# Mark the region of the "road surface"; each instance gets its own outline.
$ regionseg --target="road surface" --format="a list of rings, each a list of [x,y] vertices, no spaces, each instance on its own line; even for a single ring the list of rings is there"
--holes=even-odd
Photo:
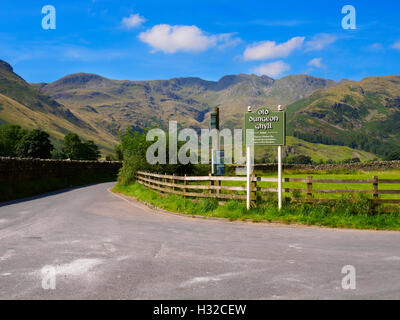
[[[136,202],[108,192],[113,183],[105,183],[61,192],[0,207],[0,299],[373,299],[400,299],[400,232],[337,230],[313,227],[293,227],[281,225],[244,223],[197,219],[158,212]],[[356,273],[356,290],[342,288],[342,268],[347,265],[354,266]]]

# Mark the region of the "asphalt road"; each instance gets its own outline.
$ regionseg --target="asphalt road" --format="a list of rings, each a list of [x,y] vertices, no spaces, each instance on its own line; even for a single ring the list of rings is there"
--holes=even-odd
[[[294,227],[279,225],[232,222],[198,219],[157,212],[131,200],[111,194],[107,189],[113,184],[109,183],[80,188],[0,207],[0,299],[373,299],[400,299],[400,232],[385,232],[325,229],[314,227]],[[346,265],[354,265],[356,273],[356,290],[342,288],[342,268]],[[55,273],[55,278],[48,277]]]

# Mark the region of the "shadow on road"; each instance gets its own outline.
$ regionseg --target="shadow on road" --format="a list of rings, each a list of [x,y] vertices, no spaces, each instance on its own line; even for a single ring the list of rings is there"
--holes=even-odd
[[[109,182],[103,182],[78,186],[69,188],[66,188],[54,191],[41,194],[25,198],[4,202],[0,202],[0,207],[6,206],[10,205],[24,202],[42,198],[63,193],[73,190],[79,189],[100,184],[109,183],[116,183],[116,181],[113,181]]]

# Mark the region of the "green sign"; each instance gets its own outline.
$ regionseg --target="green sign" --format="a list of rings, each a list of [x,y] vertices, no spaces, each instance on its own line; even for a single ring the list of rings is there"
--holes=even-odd
[[[252,112],[247,112],[245,115],[245,122],[244,126],[245,136],[245,142],[246,140],[246,130],[254,130],[254,141],[253,139],[254,146],[281,146],[285,145],[286,141],[286,126],[285,111],[272,111],[264,107]]]

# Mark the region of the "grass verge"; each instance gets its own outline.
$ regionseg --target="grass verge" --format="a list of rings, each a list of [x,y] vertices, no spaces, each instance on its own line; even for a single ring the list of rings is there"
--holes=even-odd
[[[166,210],[183,214],[192,215],[198,215],[206,217],[213,217],[226,218],[230,220],[249,220],[255,222],[267,221],[268,222],[278,222],[288,224],[292,223],[340,228],[368,229],[379,230],[400,230],[400,212],[384,213],[372,213],[372,209],[369,201],[361,196],[356,202],[350,202],[345,199],[340,199],[330,204],[285,204],[282,210],[278,211],[276,203],[274,199],[261,203],[257,207],[247,211],[244,203],[237,201],[230,201],[223,205],[219,205],[217,199],[203,199],[198,202],[186,199],[181,196],[167,194],[163,195],[152,190],[148,189],[137,183],[127,185],[118,184],[111,191],[124,194]]]

